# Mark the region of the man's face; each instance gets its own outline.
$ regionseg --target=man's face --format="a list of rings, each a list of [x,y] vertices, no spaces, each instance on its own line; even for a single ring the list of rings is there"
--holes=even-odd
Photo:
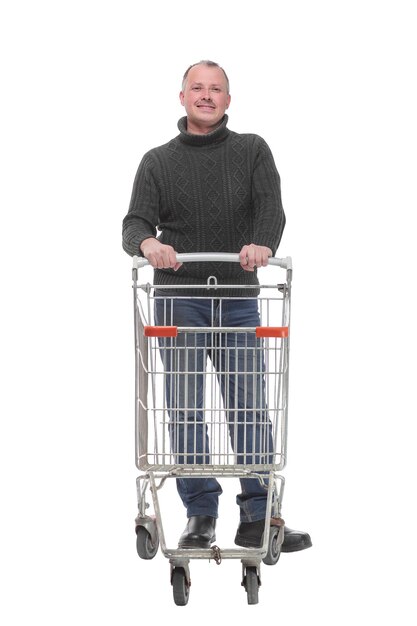
[[[180,99],[181,103],[185,108],[187,115],[187,130],[192,133],[199,134],[205,134],[212,131],[220,122],[224,114],[230,103],[230,96],[227,92],[227,86],[226,79],[222,70],[217,67],[211,67],[203,65],[196,65],[189,70],[184,90],[180,92]]]

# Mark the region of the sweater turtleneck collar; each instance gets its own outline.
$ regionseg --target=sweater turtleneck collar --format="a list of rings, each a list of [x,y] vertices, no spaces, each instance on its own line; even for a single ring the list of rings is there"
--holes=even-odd
[[[179,139],[185,143],[196,146],[206,146],[221,141],[227,137],[229,133],[227,126],[228,118],[227,114],[225,114],[219,126],[213,131],[207,134],[192,134],[187,131],[187,117],[182,117],[178,122],[178,128],[180,131]]]

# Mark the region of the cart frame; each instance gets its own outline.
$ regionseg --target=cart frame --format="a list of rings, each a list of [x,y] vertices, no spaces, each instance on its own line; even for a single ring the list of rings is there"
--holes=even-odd
[[[226,559],[240,559],[242,563],[242,583],[248,594],[248,604],[257,603],[257,590],[261,583],[260,563],[274,564],[278,560],[284,536],[284,522],[280,516],[285,483],[284,477],[280,474],[287,462],[287,426],[292,262],[290,257],[269,259],[269,264],[286,270],[286,283],[260,284],[260,290],[273,289],[279,293],[281,312],[280,326],[261,325],[257,328],[227,327],[213,328],[183,327],[157,328],[152,324],[153,314],[151,307],[152,293],[155,286],[149,283],[139,284],[140,269],[149,264],[146,259],[134,256],[132,269],[134,305],[135,351],[135,462],[141,474],[137,479],[138,516],[135,521],[138,553],[144,559],[154,558],[159,545],[164,556],[169,559],[175,604],[187,604],[191,581],[189,565],[190,559],[213,559],[217,564]],[[210,452],[210,463],[189,463],[185,452],[180,458],[170,447],[169,436],[160,435],[169,428],[170,418],[165,393],[163,392],[163,406],[157,406],[154,383],[159,373],[165,380],[166,374],[156,360],[163,341],[173,355],[178,353],[174,339],[178,334],[197,333],[256,333],[262,352],[268,349],[274,351],[275,369],[271,376],[280,379],[273,397],[279,404],[273,419],[274,436],[273,462],[269,453],[264,462],[238,463],[229,461],[233,452],[227,447]],[[262,547],[223,549],[213,545],[210,549],[189,549],[171,548],[166,544],[158,493],[168,478],[193,478],[206,477],[256,478],[267,491],[267,505]],[[177,254],[177,262],[239,262],[239,254],[197,253],[199,254]],[[210,277],[206,284],[200,285],[181,286],[181,291],[189,289],[205,289],[209,299],[215,292],[217,300],[222,300],[222,289],[242,289],[241,285],[218,285],[215,277]],[[151,493],[155,515],[147,515],[148,503],[146,497],[148,488]],[[268,348],[264,342],[275,341],[275,348]],[[274,555],[271,559],[271,537],[274,543]],[[228,410],[225,404],[219,410],[227,415]],[[146,299],[146,308],[141,301],[141,292]],[[271,409],[268,402],[265,411],[269,416]],[[267,375],[270,371],[262,371],[260,375]],[[279,452],[275,451],[275,444],[279,444]],[[161,340],[161,336],[174,338]],[[153,384],[149,390],[149,377]],[[165,286],[157,285],[158,291]],[[268,305],[271,299],[265,298]]]

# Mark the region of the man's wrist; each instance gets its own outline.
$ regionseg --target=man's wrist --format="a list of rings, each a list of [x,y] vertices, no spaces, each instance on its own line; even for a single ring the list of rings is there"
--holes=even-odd
[[[144,247],[146,247],[146,242],[151,242],[149,241],[157,239],[153,237],[149,237],[145,239],[140,243],[140,244],[139,248],[143,255],[145,252]]]

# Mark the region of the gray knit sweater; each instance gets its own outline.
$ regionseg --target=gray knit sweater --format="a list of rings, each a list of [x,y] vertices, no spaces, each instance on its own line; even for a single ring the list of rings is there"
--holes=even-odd
[[[281,200],[280,179],[269,147],[260,136],[253,134],[239,134],[227,129],[228,118],[226,114],[220,126],[208,135],[198,135],[187,133],[185,116],[178,121],[180,134],[166,144],[151,150],[144,155],[135,178],[129,211],[123,221],[123,248],[130,255],[141,255],[140,244],[145,238],[157,236],[162,243],[171,245],[178,252],[239,252],[244,245],[252,243],[269,247],[275,255],[286,223]],[[246,272],[236,263],[187,263],[175,272],[171,270],[155,270],[154,283],[179,287],[186,284],[204,284],[210,275],[216,275],[219,284],[254,285],[254,290],[244,289],[232,292],[237,296],[256,296],[258,282],[256,272]]]

